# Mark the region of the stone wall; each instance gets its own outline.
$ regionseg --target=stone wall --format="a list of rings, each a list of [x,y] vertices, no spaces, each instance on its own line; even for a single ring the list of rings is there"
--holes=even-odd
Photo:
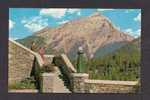
[[[88,79],[88,74],[84,73],[72,73],[72,79],[71,77],[72,83],[72,88],[73,86],[72,91],[75,93],[134,93],[137,89],[136,87],[138,86],[138,82],[136,81],[119,81],[103,80],[94,80]]]
[[[16,82],[20,81],[25,78],[30,76],[33,65],[35,54],[30,50],[22,45],[12,40],[9,40],[9,56],[8,54],[9,58],[9,67],[8,71],[9,75],[8,74],[9,79],[8,81],[10,85],[11,84],[12,84]]]
[[[88,93],[134,93],[136,90],[136,88],[135,88],[138,83],[137,81],[118,81],[102,80],[85,80],[85,92]]]

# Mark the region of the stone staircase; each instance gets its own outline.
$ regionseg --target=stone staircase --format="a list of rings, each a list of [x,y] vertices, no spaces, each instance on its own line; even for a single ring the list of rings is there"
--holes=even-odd
[[[65,79],[63,78],[63,74],[61,72],[60,68],[54,64],[53,63],[51,57],[46,56],[48,57],[46,57],[45,55],[45,60],[46,64],[49,64],[54,67],[55,70],[54,75],[55,75],[54,78],[55,76],[54,83],[55,83],[57,84],[54,84],[53,91],[55,93],[71,93],[71,91],[67,88]]]
[[[56,76],[55,81],[56,84],[54,86],[54,91],[52,92],[57,93],[71,93],[71,92],[65,85],[65,83],[61,77],[62,75],[59,68],[57,67],[59,66],[55,66],[55,71],[56,69],[55,74],[56,75],[55,78]]]

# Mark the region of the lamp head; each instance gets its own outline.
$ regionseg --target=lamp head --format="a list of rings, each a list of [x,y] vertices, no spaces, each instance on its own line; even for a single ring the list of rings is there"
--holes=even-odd
[[[82,55],[83,51],[83,48],[80,46],[78,49],[78,53],[81,53]]]

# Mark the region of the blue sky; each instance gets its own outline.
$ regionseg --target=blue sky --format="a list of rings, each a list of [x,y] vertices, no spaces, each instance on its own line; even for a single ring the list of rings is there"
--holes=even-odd
[[[48,9],[42,8],[10,8],[9,11],[9,37],[13,39],[20,39],[31,35],[35,32],[40,30],[46,27],[56,27],[69,21],[75,19],[85,16],[89,16],[95,12],[97,11],[101,14],[109,18],[113,24],[114,25],[121,31],[125,32],[135,37],[139,37],[141,34],[141,10],[139,9],[99,9],[101,8],[95,9],[75,9],[57,8],[46,8]]]

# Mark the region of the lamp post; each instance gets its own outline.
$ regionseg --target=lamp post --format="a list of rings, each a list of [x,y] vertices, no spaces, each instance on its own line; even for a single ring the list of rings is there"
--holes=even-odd
[[[77,55],[78,53],[77,64],[77,72],[80,73],[84,72],[84,54],[83,49],[84,48],[80,47],[78,49]]]

